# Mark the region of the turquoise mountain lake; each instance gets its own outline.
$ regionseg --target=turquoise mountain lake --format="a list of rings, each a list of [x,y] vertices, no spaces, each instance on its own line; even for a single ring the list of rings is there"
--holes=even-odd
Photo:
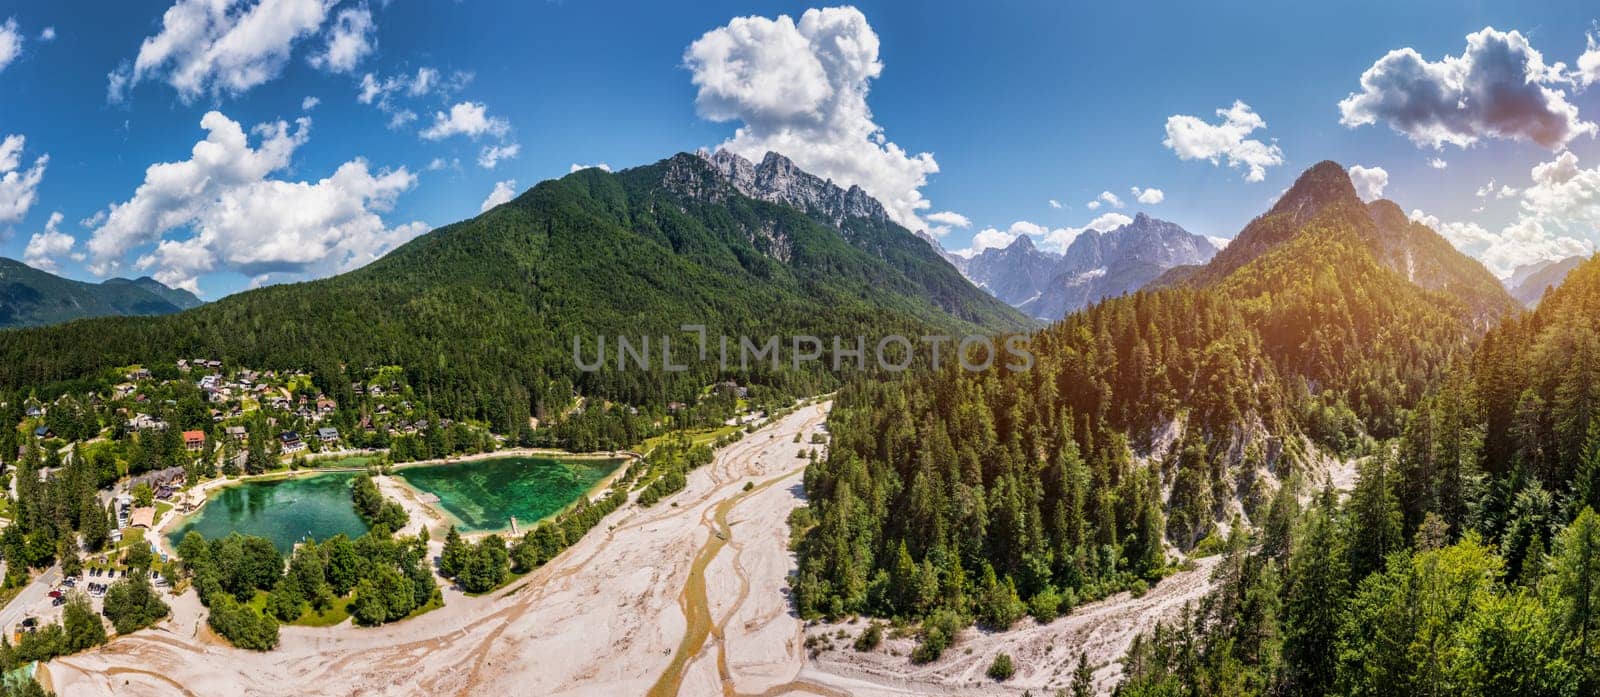
[[[280,551],[287,553],[308,534],[320,541],[341,533],[354,538],[366,533],[367,526],[354,511],[348,485],[358,472],[334,472],[270,481],[246,481],[215,492],[203,508],[169,533],[168,539],[174,548],[188,531],[197,531],[208,540],[224,537],[233,532],[269,538]]]
[[[440,507],[456,520],[459,529],[466,533],[508,529],[513,516],[524,531],[533,523],[563,509],[584,495],[617,469],[624,460],[591,458],[563,460],[538,457],[499,457],[444,465],[434,465],[397,469],[394,473],[417,490],[438,496]]]

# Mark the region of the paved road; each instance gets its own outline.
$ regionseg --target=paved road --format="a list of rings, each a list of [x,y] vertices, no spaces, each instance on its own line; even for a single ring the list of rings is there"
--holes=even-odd
[[[47,596],[50,590],[61,582],[61,573],[59,564],[48,569],[31,582],[0,611],[0,630],[9,634],[14,629],[16,624],[33,612]]]

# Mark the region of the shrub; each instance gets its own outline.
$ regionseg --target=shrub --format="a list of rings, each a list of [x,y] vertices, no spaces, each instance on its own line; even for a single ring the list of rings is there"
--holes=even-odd
[[[946,648],[950,646],[959,632],[968,622],[963,618],[951,611],[942,609],[934,612],[923,622],[920,634],[920,643],[912,653],[912,661],[918,663],[927,663],[938,659]]]
[[[118,634],[126,634],[149,626],[168,614],[170,608],[159,596],[143,573],[135,571],[112,583],[106,593],[103,604],[103,613],[112,623]]]
[[[1063,603],[1063,599],[1059,592],[1053,587],[1047,587],[1042,591],[1036,594],[1028,601],[1029,613],[1042,624],[1047,624],[1055,620],[1059,615]]]
[[[866,652],[874,650],[882,643],[883,635],[883,628],[881,623],[877,622],[872,622],[868,626],[857,638],[854,643],[855,650],[859,652]]]
[[[279,625],[275,618],[264,616],[245,605],[239,603],[230,595],[219,592],[212,601],[207,625],[238,648],[260,651],[270,650],[277,645]]]
[[[1005,681],[1011,678],[1015,672],[1015,668],[1011,657],[1007,654],[1002,652],[996,655],[986,671],[987,676],[997,681]]]

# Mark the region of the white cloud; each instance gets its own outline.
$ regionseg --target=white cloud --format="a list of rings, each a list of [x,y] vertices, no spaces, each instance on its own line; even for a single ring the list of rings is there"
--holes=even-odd
[[[390,210],[397,196],[415,185],[416,177],[403,168],[371,172],[362,158],[343,163],[328,177],[314,182],[273,179],[269,175],[287,169],[295,149],[307,142],[311,119],[301,117],[293,130],[283,121],[261,124],[250,130],[259,142],[254,149],[242,125],[213,110],[200,120],[208,136],[193,146],[191,159],[150,165],[143,182],[127,201],[111,204],[87,243],[91,272],[105,276],[123,267],[126,255],[144,245],[155,245],[137,258],[137,269],[153,269],[157,281],[198,292],[198,275],[226,269],[257,277],[268,275],[315,276],[360,266],[426,229],[419,221],[389,228],[378,214]],[[191,235],[181,239],[164,237],[174,230],[187,230]]]
[[[569,174],[589,168],[596,168],[608,172],[612,171],[611,167],[607,163],[601,162],[600,163],[590,164],[586,164],[572,163],[569,169]]]
[[[303,111],[308,111],[314,108],[320,104],[320,98],[313,96],[308,96],[302,99],[301,107]]]
[[[1125,206],[1124,202],[1114,194],[1108,191],[1104,191],[1085,205],[1090,210],[1095,210],[1101,207],[1102,204],[1109,205],[1114,208],[1121,208]]]
[[[1577,61],[1577,69],[1575,78],[1581,85],[1588,86],[1600,81],[1600,41],[1594,33],[1589,33],[1587,37],[1586,50]]]
[[[1054,229],[1044,234],[1040,246],[1044,249],[1063,253],[1071,243],[1084,232],[1091,230],[1106,232],[1131,223],[1133,219],[1123,214],[1114,212],[1107,212],[1095,218],[1085,225],[1077,228],[1069,227]]]
[[[1467,36],[1464,54],[1429,62],[1411,47],[1392,50],[1363,73],[1360,93],[1352,93],[1339,103],[1342,124],[1351,128],[1383,122],[1418,145],[1439,148],[1448,143],[1464,148],[1486,137],[1532,142],[1555,151],[1579,135],[1596,133],[1596,124],[1580,120],[1577,108],[1569,102],[1563,87],[1573,83],[1561,63],[1547,66],[1540,55],[1518,31],[1502,32],[1489,27]]]
[[[36,200],[38,188],[49,160],[49,154],[40,154],[27,169],[20,169],[23,163],[22,152],[27,138],[17,133],[0,140],[0,224],[14,223],[23,219]]]
[[[453,158],[448,161],[442,158],[434,157],[425,168],[430,171],[436,171],[448,168],[460,171],[461,167],[459,159]]]
[[[402,100],[429,97],[445,99],[466,86],[474,78],[471,72],[456,71],[446,78],[435,68],[424,66],[417,69],[414,75],[407,73],[397,74],[382,78],[372,73],[364,74],[358,86],[357,99],[358,103],[375,105],[379,110],[389,116],[388,128],[399,129],[417,120],[419,115]]]
[[[1354,165],[1347,170],[1352,183],[1359,197],[1364,201],[1369,202],[1381,198],[1388,183],[1389,176],[1386,170],[1381,167],[1366,167],[1359,165]]]
[[[425,66],[419,68],[415,76],[406,86],[406,93],[410,96],[416,97],[426,95],[442,85],[439,70]]]
[[[60,212],[53,212],[49,218],[44,231],[31,236],[24,250],[24,262],[31,266],[48,271],[57,270],[57,260],[69,254],[76,242],[73,237],[57,229],[64,217]]]
[[[1428,161],[1429,166],[1434,169],[1442,170],[1448,168],[1448,163],[1441,158],[1435,157]]]
[[[1600,240],[1600,168],[1582,169],[1576,155],[1566,150],[1550,161],[1535,165],[1530,172],[1531,185],[1521,190],[1517,219],[1494,234],[1473,223],[1442,223],[1433,217],[1414,210],[1412,217],[1433,227],[1464,251],[1479,257],[1493,273],[1506,278],[1516,267],[1542,260],[1592,254]],[[1479,189],[1478,196],[1516,196],[1519,191],[1506,185],[1498,186],[1493,181]]]
[[[19,30],[17,23],[14,18],[9,18],[4,22],[0,24],[0,71],[2,71],[21,54],[24,39]]]
[[[516,196],[516,180],[512,179],[497,182],[490,193],[480,206],[480,213],[485,212],[495,207],[511,201]]]
[[[1197,117],[1186,115],[1176,115],[1169,117],[1166,123],[1166,138],[1162,143],[1174,151],[1181,160],[1207,160],[1218,166],[1224,158],[1230,168],[1246,168],[1246,181],[1263,182],[1266,168],[1282,164],[1284,156],[1276,143],[1269,144],[1245,137],[1256,130],[1266,128],[1266,121],[1242,101],[1235,101],[1231,107],[1216,110],[1216,114],[1223,118],[1220,124],[1210,124]]]
[[[399,82],[405,77],[392,77],[385,80],[380,80],[372,73],[367,73],[362,78],[357,96],[357,101],[363,104],[371,104],[398,88]]]
[[[1041,234],[1047,230],[1042,227],[1027,221],[1015,221],[1008,229],[1003,231],[992,227],[984,228],[974,235],[969,248],[955,251],[954,254],[969,258],[989,248],[1003,248],[1009,245],[1019,236],[1023,234]]]
[[[147,79],[162,79],[175,89],[182,100],[189,103],[201,95],[238,95],[275,78],[286,64],[295,44],[317,33],[326,20],[331,3],[326,0],[261,0],[244,8],[224,0],[179,0],[164,13],[160,32],[144,39],[133,62],[125,62],[108,75],[108,100],[122,102],[128,90]]]
[[[1054,199],[1049,199],[1048,203],[1052,209],[1062,209],[1062,204],[1058,200]]]
[[[1409,215],[1411,220],[1422,223],[1438,232],[1459,249],[1471,253],[1480,253],[1495,241],[1496,237],[1476,222],[1442,221],[1435,216],[1427,214],[1419,209],[1413,209]]]
[[[1541,220],[1535,217],[1523,216],[1497,233],[1490,232],[1475,222],[1442,221],[1419,210],[1412,210],[1410,218],[1432,227],[1462,252],[1475,256],[1495,275],[1507,279],[1517,267],[1545,259],[1556,259],[1593,253],[1593,242],[1556,234]]]
[[[962,214],[952,211],[940,211],[923,216],[928,224],[926,232],[936,237],[943,237],[947,235],[954,229],[968,229],[972,224],[971,220]]]
[[[1569,230],[1595,235],[1600,225],[1600,169],[1580,169],[1576,155],[1567,150],[1553,160],[1536,165],[1530,172],[1533,184],[1523,190],[1521,204],[1523,213]]]
[[[1087,230],[1108,231],[1133,222],[1131,218],[1121,213],[1111,212],[1100,215],[1082,227],[1066,227],[1052,229],[1039,224],[1023,220],[1015,221],[1005,230],[989,227],[979,231],[973,238],[970,247],[951,253],[969,258],[989,248],[1004,248],[1021,236],[1026,235],[1034,239],[1036,245],[1047,251],[1062,252],[1079,236]]]
[[[1139,203],[1150,205],[1155,205],[1163,202],[1165,196],[1163,190],[1152,188],[1142,188],[1134,185],[1130,190]]]
[[[1503,199],[1516,196],[1519,192],[1519,190],[1508,185],[1499,185],[1498,188],[1495,180],[1491,178],[1488,183],[1476,190],[1475,196],[1479,198],[1487,198],[1491,196],[1497,199]]]
[[[478,164],[485,169],[493,169],[503,160],[513,159],[520,154],[520,146],[517,142],[501,145],[490,145],[482,147],[478,159]]]
[[[417,114],[411,110],[402,108],[398,109],[391,113],[391,117],[388,123],[388,127],[392,129],[398,129],[403,127],[408,124],[417,120]]]
[[[452,106],[448,112],[436,112],[433,125],[420,133],[421,137],[430,140],[440,140],[456,135],[464,135],[475,139],[486,134],[502,136],[509,131],[509,123],[502,118],[489,116],[485,104],[475,102],[461,102]]]
[[[312,55],[308,60],[313,67],[335,73],[348,73],[354,70],[361,60],[372,53],[377,45],[373,36],[375,27],[370,10],[365,5],[341,10],[327,33],[325,51]]]
[[[42,42],[48,42],[53,41],[56,37],[56,29],[52,26],[48,26],[43,28],[38,36],[38,40]]]
[[[739,122],[741,127],[720,147],[758,162],[769,151],[781,152],[807,171],[845,186],[857,185],[884,204],[892,219],[913,230],[927,228],[919,215],[931,206],[920,189],[939,168],[931,153],[911,154],[889,140],[866,103],[870,81],[882,74],[878,37],[863,14],[852,7],[807,10],[796,23],[791,17],[739,17],[697,39],[685,52],[684,59],[697,89],[696,106],[701,117],[718,122]]]

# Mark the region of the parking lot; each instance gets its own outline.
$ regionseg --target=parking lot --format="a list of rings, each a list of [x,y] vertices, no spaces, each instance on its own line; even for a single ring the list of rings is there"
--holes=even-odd
[[[63,607],[72,592],[82,592],[97,613],[103,611],[103,599],[108,588],[127,572],[114,569],[88,568],[78,575],[64,578],[48,573],[35,580],[36,588],[31,585],[10,604],[0,622],[5,622],[4,631],[13,642],[22,634],[61,620]],[[168,582],[158,574],[152,576],[152,583],[159,589],[166,589]]]

